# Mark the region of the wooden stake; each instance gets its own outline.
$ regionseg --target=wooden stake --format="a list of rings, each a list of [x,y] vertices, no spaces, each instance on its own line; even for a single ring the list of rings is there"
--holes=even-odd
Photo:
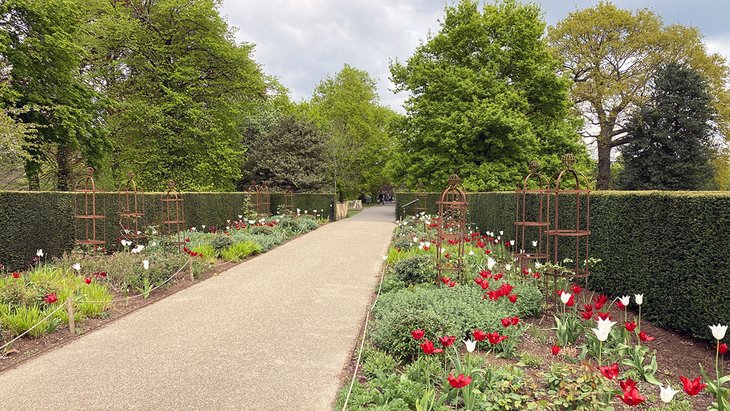
[[[190,281],[194,282],[194,276],[193,263],[193,259],[191,255],[188,262],[189,266]]]
[[[68,321],[69,329],[72,334],[75,334],[75,327],[74,314],[73,299],[69,297],[66,301],[66,305],[68,317]]]

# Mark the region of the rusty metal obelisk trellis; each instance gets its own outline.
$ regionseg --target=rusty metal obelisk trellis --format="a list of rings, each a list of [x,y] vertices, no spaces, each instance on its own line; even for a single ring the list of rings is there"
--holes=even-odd
[[[105,216],[97,213],[97,200],[96,195],[97,191],[93,177],[94,169],[90,167],[87,170],[87,175],[77,181],[74,191],[81,194],[74,195],[75,217],[75,232],[76,244],[82,246],[86,246],[93,252],[103,249],[105,243],[106,233],[103,223]],[[83,200],[79,199],[82,195]]]
[[[421,184],[413,196],[419,201],[415,204],[414,211],[417,218],[421,213],[428,213],[428,194],[425,190]]]
[[[265,185],[255,185],[250,186],[248,190],[251,201],[251,206],[253,210],[260,217],[270,216],[270,204],[271,204],[269,188]]]
[[[549,192],[548,205],[549,228],[545,231],[547,243],[546,245],[551,263],[557,265],[565,264],[566,271],[554,270],[549,274],[553,277],[553,293],[546,292],[546,296],[555,295],[558,278],[579,279],[587,279],[590,273],[587,261],[589,257],[590,219],[590,192],[587,178],[581,173],[572,168],[576,158],[571,154],[565,154],[562,159],[565,169],[560,172],[555,179]],[[561,184],[572,179],[575,181],[574,186],[562,189]]]
[[[144,240],[145,236],[143,229],[141,220],[144,216],[144,204],[143,197],[137,195],[142,192],[139,190],[135,181],[133,173],[129,173],[127,182],[125,186],[121,186],[118,193],[118,206],[119,214],[120,238],[131,241],[140,242]]]
[[[467,231],[467,211],[468,204],[466,194],[460,186],[462,180],[454,173],[448,179],[448,187],[442,192],[438,201],[438,235],[436,247],[437,251],[436,267],[439,275],[438,283],[446,272],[452,272],[463,282],[463,261],[466,235]]]
[[[169,179],[168,186],[168,190],[161,197],[161,216],[162,214],[161,226],[162,234],[171,237],[172,243],[178,245],[178,249],[185,242],[180,233],[185,230],[184,198],[181,193],[177,191],[175,182]]]
[[[526,268],[530,261],[545,261],[547,257],[546,245],[543,239],[544,233],[548,226],[547,209],[547,195],[549,187],[549,183],[545,177],[538,173],[539,164],[536,160],[529,163],[530,173],[523,179],[521,187],[516,190],[515,246],[516,253],[515,255],[521,268]],[[533,180],[534,185],[530,186]]]
[[[295,208],[294,203],[294,193],[292,189],[288,189],[288,190],[284,192],[284,210],[289,214],[293,214]]]

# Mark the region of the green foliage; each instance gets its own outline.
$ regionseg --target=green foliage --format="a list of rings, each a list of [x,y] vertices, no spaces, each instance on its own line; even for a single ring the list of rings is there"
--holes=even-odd
[[[634,114],[626,126],[628,143],[620,148],[625,168],[619,176],[619,188],[634,190],[696,190],[709,188],[713,183],[713,167],[712,163],[715,153],[713,140],[715,132],[713,125],[715,116],[712,106],[712,99],[707,90],[707,81],[697,72],[688,67],[678,63],[669,63],[658,70],[654,76],[654,88],[649,101]]]
[[[74,248],[75,223],[74,219],[76,198],[79,202],[78,207],[83,207],[83,198],[74,193],[46,192],[42,193],[26,192],[0,192],[0,230],[3,234],[0,238],[0,262],[12,269],[26,267],[35,254],[37,249],[43,249],[46,255],[46,259],[60,256]],[[244,205],[247,193],[184,193],[184,211],[187,227],[199,227],[204,224],[225,227],[228,220],[237,220],[237,216],[246,212]],[[113,250],[119,247],[120,228],[118,218],[118,195],[114,193],[103,193],[96,196],[98,214],[108,216],[103,221],[97,236],[107,238],[107,249]],[[140,207],[144,209],[145,215],[140,220],[141,226],[159,226],[161,220],[160,193],[146,193],[139,196]],[[303,210],[322,209],[328,210],[332,194],[301,194],[297,193],[294,198],[295,205]],[[313,220],[302,219],[300,225],[304,233],[318,227],[318,223]],[[279,204],[284,203],[282,194],[273,193],[272,198],[272,211]]]
[[[509,336],[509,339],[516,340],[521,332],[518,327],[503,328],[500,319],[509,316],[522,316],[535,309],[530,302],[518,300],[518,304],[512,304],[504,298],[497,301],[483,300],[481,290],[470,285],[451,288],[431,286],[418,286],[381,295],[378,303],[373,311],[375,325],[371,330],[370,335],[376,347],[386,352],[399,360],[414,356],[420,349],[416,341],[411,338],[410,331],[421,328],[427,332],[425,337],[433,341],[444,335],[453,335],[460,339],[466,338],[467,333],[478,328],[487,331],[498,331]],[[531,285],[516,284],[513,292],[520,295],[529,293],[530,287],[539,295],[538,291]]]
[[[56,307],[43,309],[36,305],[31,306],[21,306],[13,308],[6,307],[0,309],[0,320],[4,329],[8,330],[13,337],[24,333],[48,315]],[[31,337],[37,338],[54,331],[60,323],[60,320],[55,316],[43,322],[31,330],[28,334]]]
[[[662,385],[655,376],[657,370],[656,351],[650,353],[649,347],[645,345],[637,344],[633,346],[629,346],[619,343],[618,346],[618,353],[623,357],[622,364],[627,367],[627,375],[631,376],[634,380],[642,380],[657,386]],[[650,355],[649,363],[646,362],[647,355]]]
[[[218,256],[225,249],[233,245],[233,241],[230,237],[223,234],[217,234],[210,243],[215,251],[215,255]]]
[[[265,184],[272,189],[284,190],[307,191],[323,189],[327,169],[324,167],[326,151],[326,141],[315,125],[308,121],[292,115],[281,117],[271,129],[265,133],[255,134],[250,143],[244,170],[251,176],[250,180]]]
[[[377,350],[373,350],[366,358],[363,365],[363,372],[367,377],[372,378],[382,374],[391,373],[396,368],[397,364],[396,360],[391,356],[384,352]]]
[[[655,406],[651,407],[646,411],[693,411],[692,403],[687,400],[684,400],[675,398],[670,404],[664,404],[660,406]]]
[[[548,387],[548,393],[551,403],[559,409],[564,410],[580,410],[584,409],[597,410],[605,410],[612,409],[609,404],[613,396],[613,390],[608,381],[599,373],[595,372],[594,365],[588,362],[580,364],[553,363],[545,377]]]
[[[327,77],[318,84],[310,101],[304,108],[306,113],[323,131],[327,139],[327,151],[329,159],[330,175],[336,176],[339,191],[349,197],[364,193],[375,193],[378,188],[389,182],[386,175],[385,163],[394,150],[394,141],[388,133],[388,126],[397,115],[390,109],[380,105],[376,82],[367,72],[346,65],[333,77]]]
[[[400,260],[393,265],[392,274],[396,279],[402,282],[407,286],[425,283],[434,283],[436,280],[436,272],[434,260],[429,256],[421,255]]]
[[[224,260],[234,262],[238,262],[250,255],[259,253],[263,250],[260,245],[252,241],[245,241],[236,243],[225,249],[220,253],[220,257]]]
[[[540,368],[544,362],[543,357],[533,354],[526,351],[519,354],[519,362],[516,364],[519,366],[523,366],[527,368]]]
[[[710,339],[707,324],[730,323],[730,307],[725,293],[730,287],[730,262],[727,258],[726,244],[722,239],[730,237],[730,195],[718,192],[689,193],[677,192],[608,192],[591,193],[591,219],[590,256],[603,260],[592,271],[589,283],[591,289],[613,295],[628,295],[643,293],[646,301],[642,313],[643,318],[660,323],[665,327],[704,339]],[[515,193],[469,193],[469,221],[483,230],[505,231],[505,236],[513,237]],[[414,199],[413,194],[397,193],[398,204],[403,204]],[[561,221],[569,221],[574,208],[560,206],[566,214],[560,217]],[[429,198],[430,212],[436,213],[433,193]]]
[[[714,105],[720,116],[721,129],[726,130],[730,123],[730,93],[727,86],[730,72],[724,58],[718,54],[708,54],[700,31],[696,28],[673,24],[665,26],[658,15],[646,8],[633,11],[619,8],[611,2],[600,2],[596,5],[576,11],[548,30],[548,39],[555,53],[561,61],[564,72],[573,79],[572,97],[587,119],[598,126],[598,132],[587,129],[585,135],[596,138],[598,153],[598,189],[607,189],[609,185],[611,158],[611,150],[629,141],[624,134],[628,114],[644,102],[652,87],[651,77],[656,68],[668,61],[684,61],[708,79]]]
[[[251,226],[249,229],[249,233],[253,235],[269,235],[273,233],[274,232],[274,228],[269,226]]]
[[[397,91],[408,91],[411,95],[405,103],[407,116],[396,124],[400,150],[394,161],[396,175],[403,178],[408,185],[415,188],[419,183],[431,188],[441,188],[446,182],[447,176],[457,170],[468,190],[512,189],[519,178],[526,173],[528,163],[536,157],[547,159],[547,166],[551,171],[559,165],[559,156],[566,152],[575,152],[584,166],[589,164],[587,153],[577,134],[578,124],[571,112],[568,81],[555,73],[559,63],[550,56],[543,37],[545,26],[538,5],[522,5],[515,1],[505,1],[480,7],[481,3],[473,0],[462,0],[455,5],[447,7],[439,31],[428,38],[404,64],[397,62],[391,65],[391,73]]]

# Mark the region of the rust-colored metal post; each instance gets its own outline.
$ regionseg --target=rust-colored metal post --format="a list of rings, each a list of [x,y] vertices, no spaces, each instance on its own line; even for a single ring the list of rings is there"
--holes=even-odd
[[[174,237],[172,243],[178,245],[179,252],[184,243],[184,239],[181,236],[181,232],[185,230],[184,199],[181,193],[177,191],[175,182],[172,180],[168,180],[168,189],[166,193],[162,194],[161,198],[162,218],[161,224],[162,234],[167,236]]]
[[[460,186],[462,180],[454,173],[448,179],[448,186],[442,193],[437,203],[438,207],[438,237],[436,241],[437,253],[436,267],[439,277],[437,283],[445,272],[454,272],[463,282],[463,262],[467,224],[468,203],[466,194]],[[446,245],[457,246],[457,255],[453,256],[444,250]]]
[[[96,195],[97,191],[93,177],[94,169],[89,166],[86,177],[77,181],[74,191],[83,195],[83,208],[79,207],[79,195],[74,196],[75,210],[75,219],[77,223],[75,229],[76,244],[82,246],[90,246],[92,253],[102,249],[105,244],[106,233],[102,224],[101,235],[97,235],[99,225],[96,221],[105,219],[105,215],[97,214],[97,206]],[[79,236],[80,226],[83,226],[83,236]]]
[[[537,161],[532,161],[529,166],[531,172],[523,179],[521,187],[516,190],[515,246],[519,266],[524,269],[531,260],[544,261],[548,258],[543,238],[544,232],[548,225],[545,206],[549,182],[537,172],[539,165]],[[528,196],[533,196],[536,200],[536,207],[529,207],[534,211],[534,216],[528,215]],[[534,180],[536,184],[535,188],[530,187],[530,180]]]
[[[145,214],[144,211],[144,200],[138,195],[140,192],[134,179],[134,174],[130,172],[128,178],[126,185],[120,187],[118,194],[119,224],[120,228],[120,237],[126,240],[138,242],[143,242],[146,236],[142,229],[141,220]]]

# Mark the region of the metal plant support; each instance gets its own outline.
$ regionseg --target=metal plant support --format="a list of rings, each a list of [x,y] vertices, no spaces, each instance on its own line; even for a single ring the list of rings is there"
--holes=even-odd
[[[143,198],[139,196],[141,192],[138,188],[133,173],[129,173],[127,182],[125,186],[120,187],[118,194],[119,223],[120,227],[120,237],[123,239],[136,242],[144,241],[145,235],[142,229],[142,219],[144,216],[144,203]]]
[[[588,279],[589,273],[588,265],[590,229],[590,192],[587,178],[581,173],[572,168],[576,158],[571,154],[565,154],[562,159],[565,169],[558,174],[549,192],[548,203],[549,227],[546,231],[547,248],[551,264],[564,265],[566,270],[552,270],[550,274],[553,279],[553,293],[546,292],[546,296],[555,294],[558,278],[566,278],[570,280],[581,279]],[[562,188],[561,184],[572,178],[576,181],[573,187],[567,188]],[[561,256],[560,251],[564,252],[574,243],[574,252],[570,251],[571,258]],[[574,211],[574,217],[568,213],[560,213],[567,207],[569,211]],[[568,201],[575,201],[574,205]]]
[[[250,200],[250,205],[253,211],[258,215],[260,199],[259,198],[259,189],[258,185],[254,184],[249,187],[248,191]]]
[[[463,282],[463,261],[467,228],[467,210],[468,204],[466,194],[460,186],[462,180],[455,173],[448,178],[448,187],[442,192],[438,201],[438,224],[437,257],[436,266],[440,280],[446,272],[452,272]],[[457,246],[456,255],[451,254],[452,246]]]
[[[416,192],[415,192],[414,196],[416,200],[418,200],[415,204],[414,208],[414,212],[417,217],[422,213],[428,213],[428,193],[420,186]]]
[[[161,196],[161,207],[162,217],[161,226],[162,234],[173,238],[172,243],[178,245],[178,249],[184,242],[181,233],[185,230],[184,199],[181,193],[177,191],[175,182],[171,179],[168,183],[168,191]]]
[[[262,217],[270,215],[270,210],[271,200],[270,191],[267,185],[263,185],[257,186],[258,192],[258,205],[257,214]]]
[[[523,179],[521,187],[516,190],[515,246],[517,251],[515,255],[521,268],[526,268],[531,260],[538,261],[545,261],[548,257],[543,239],[544,233],[548,226],[547,209],[547,200],[549,183],[545,177],[538,173],[539,164],[536,160],[529,163],[530,173]],[[530,185],[531,180],[535,182],[535,186]]]
[[[285,209],[287,213],[291,214],[293,213],[295,209],[294,200],[294,194],[293,190],[290,189],[284,192],[284,209]]]
[[[87,175],[77,181],[74,191],[82,194],[74,196],[75,210],[75,232],[76,244],[82,246],[88,246],[92,252],[100,250],[106,244],[105,237],[106,234],[103,223],[105,216],[97,213],[97,200],[96,195],[97,191],[93,177],[94,169],[90,167],[87,170]],[[83,200],[79,199],[83,195]]]

